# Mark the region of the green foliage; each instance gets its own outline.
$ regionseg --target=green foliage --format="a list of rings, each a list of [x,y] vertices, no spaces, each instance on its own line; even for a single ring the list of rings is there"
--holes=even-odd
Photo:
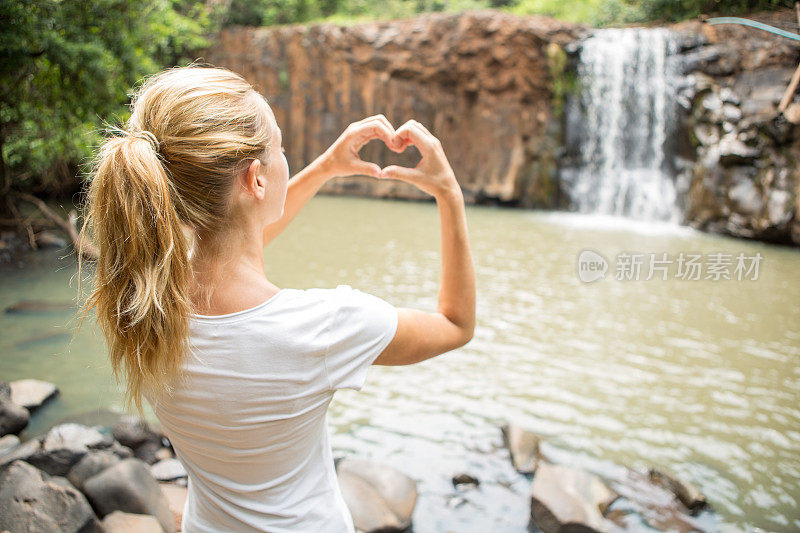
[[[770,9],[780,7],[790,7],[794,6],[794,1],[784,0],[641,0],[637,1],[619,2],[638,7],[639,19],[643,21],[655,20],[674,21],[697,17],[701,14],[739,15],[752,11]]]
[[[702,14],[739,15],[752,11],[793,6],[795,2],[786,0],[575,0],[571,1],[557,0],[513,0],[506,10],[517,14],[538,15],[546,15],[577,23],[585,23],[598,26],[656,21],[677,21],[696,17]]]
[[[558,117],[562,115],[566,99],[569,94],[574,94],[580,92],[580,82],[573,70],[568,70],[568,57],[565,51],[555,41],[548,44],[546,51],[548,62],[548,68],[551,82],[552,102],[553,114]]]
[[[383,0],[379,3],[372,0],[325,0],[321,1],[305,0],[232,0],[228,12],[223,18],[223,25],[245,25],[254,26],[328,22],[345,25],[371,20],[381,20],[411,17],[421,13],[434,12],[446,12],[455,13],[470,9],[501,8],[515,5],[518,0]]]
[[[61,190],[65,183],[76,186],[74,178],[78,165],[91,155],[92,147],[100,141],[100,129],[104,121],[127,119],[129,93],[136,81],[169,65],[190,62],[188,52],[208,45],[204,34],[215,29],[215,12],[205,8],[202,3],[183,0],[91,0],[71,1],[49,0],[1,0],[0,19],[3,29],[0,35],[0,90],[4,96],[0,109],[0,163],[2,167],[2,191],[11,187],[36,191]]]

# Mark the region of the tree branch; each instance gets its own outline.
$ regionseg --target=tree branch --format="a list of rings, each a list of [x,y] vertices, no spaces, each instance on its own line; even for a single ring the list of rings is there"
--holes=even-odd
[[[95,260],[99,257],[99,252],[95,245],[76,229],[77,218],[77,211],[73,209],[69,212],[68,220],[65,220],[56,213],[40,199],[28,193],[15,193],[15,196],[34,205],[53,223],[64,231],[70,238],[76,251],[88,259]]]

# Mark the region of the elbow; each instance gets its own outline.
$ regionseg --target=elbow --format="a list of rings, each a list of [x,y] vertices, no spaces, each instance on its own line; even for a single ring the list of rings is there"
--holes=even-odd
[[[473,323],[469,325],[462,328],[462,333],[459,339],[457,347],[461,347],[466,345],[473,339],[475,326]]]

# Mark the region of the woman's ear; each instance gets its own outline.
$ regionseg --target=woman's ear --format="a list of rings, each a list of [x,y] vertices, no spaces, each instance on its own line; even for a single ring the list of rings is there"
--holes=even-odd
[[[266,195],[266,178],[261,173],[261,161],[258,159],[254,159],[248,168],[245,178],[245,188],[259,200],[263,200]]]

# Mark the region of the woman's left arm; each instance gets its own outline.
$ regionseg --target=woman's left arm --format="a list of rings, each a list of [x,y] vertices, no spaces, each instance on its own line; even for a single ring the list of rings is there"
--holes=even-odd
[[[375,138],[381,138],[390,149],[401,152],[405,148],[400,140],[396,139],[394,128],[382,114],[373,116],[351,124],[347,128],[328,150],[289,180],[283,214],[277,221],[265,227],[262,240],[264,247],[281,233],[305,205],[327,181],[337,176],[358,175],[366,175],[379,178],[381,169],[378,165],[361,160],[358,155],[359,150],[368,142]]]

